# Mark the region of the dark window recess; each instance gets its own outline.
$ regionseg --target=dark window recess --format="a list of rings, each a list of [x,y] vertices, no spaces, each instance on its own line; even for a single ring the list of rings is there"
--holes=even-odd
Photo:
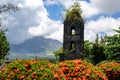
[[[75,51],[75,42],[71,42],[71,51]]]

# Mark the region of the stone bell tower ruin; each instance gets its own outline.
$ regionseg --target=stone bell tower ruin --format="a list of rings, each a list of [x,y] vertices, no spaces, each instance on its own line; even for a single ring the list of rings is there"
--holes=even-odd
[[[65,21],[64,19],[64,29],[63,44],[63,52],[60,56],[60,61],[67,60],[78,59],[83,58],[83,54],[84,42],[84,21],[81,16],[80,12],[76,9],[73,8],[70,12],[68,16],[67,14]]]

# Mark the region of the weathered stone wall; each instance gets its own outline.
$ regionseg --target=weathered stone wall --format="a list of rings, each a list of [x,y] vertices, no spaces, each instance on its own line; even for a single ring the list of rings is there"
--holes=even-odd
[[[64,51],[63,49],[63,54],[60,54],[63,56],[60,56],[60,60],[64,60],[69,59],[67,60],[71,59],[69,60],[73,59],[76,59],[83,58],[83,54],[84,42],[84,23],[82,22],[80,22],[73,20],[69,21],[64,21],[64,34],[63,47]],[[72,32],[73,28],[75,30],[75,34],[73,36]],[[75,49],[73,51],[72,48],[72,44],[74,44]]]

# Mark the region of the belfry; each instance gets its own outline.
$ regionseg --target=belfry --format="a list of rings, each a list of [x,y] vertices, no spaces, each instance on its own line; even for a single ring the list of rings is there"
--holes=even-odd
[[[78,59],[83,58],[83,54],[84,42],[84,21],[81,16],[80,12],[75,8],[75,9],[73,8],[66,17],[66,19],[64,21],[64,28],[63,43],[63,54],[60,55],[60,57],[61,61],[66,60]]]

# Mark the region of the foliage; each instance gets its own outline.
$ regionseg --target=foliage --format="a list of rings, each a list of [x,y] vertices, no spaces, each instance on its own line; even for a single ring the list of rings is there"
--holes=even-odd
[[[5,80],[14,80],[12,79],[19,80],[108,80],[104,73],[102,72],[100,68],[96,67],[90,63],[87,62],[83,60],[66,60],[66,61],[55,64],[51,64],[51,63],[45,60],[40,60],[37,59],[33,60],[16,60],[9,64],[8,64],[1,70],[0,75],[0,79]]]
[[[85,59],[86,57],[88,61],[89,60],[91,62],[93,62],[92,57],[93,59],[92,50],[93,46],[93,42],[88,41],[90,40],[85,40],[84,43],[84,53]]]
[[[59,54],[63,52],[63,47],[60,48],[60,49],[54,52],[53,52],[57,59],[59,56]]]
[[[99,63],[99,67],[104,71],[105,74],[106,72],[106,76],[107,76],[109,80],[119,80],[120,78],[120,63],[115,62],[111,61],[113,62],[107,62],[100,64]]]
[[[56,70],[59,70],[59,68],[55,68],[57,67],[45,60],[16,60],[14,61],[6,66],[7,67],[4,67],[0,73],[0,79],[4,80],[8,79],[11,80],[15,79],[13,80],[24,80],[22,79],[27,80],[46,80],[50,79],[51,80],[55,80],[62,79],[61,74],[61,73]],[[56,73],[57,72],[59,73]]]
[[[99,38],[101,37],[98,37],[98,34],[97,34],[95,42],[93,42],[85,41],[84,50],[84,54],[85,54],[87,59],[95,64],[99,63],[100,61],[107,60],[120,60],[120,28],[116,30],[113,31],[117,32],[112,36],[107,36],[107,35],[103,37]]]
[[[71,20],[81,22],[83,22],[83,20],[81,16],[82,12],[81,7],[80,9],[80,4],[77,2],[75,2],[73,6],[69,9],[66,10],[65,19],[65,21],[70,21]]]
[[[106,60],[106,57],[104,52],[105,50],[105,44],[104,46],[103,41],[102,37],[100,41],[97,33],[95,42],[91,42],[88,40],[84,41],[84,54],[87,59],[88,60],[93,63],[96,64],[100,62],[101,61]]]
[[[95,44],[94,42],[92,51],[93,59],[93,63],[96,64],[100,62],[101,61],[106,60],[106,57],[104,52],[105,48],[103,43],[100,42],[102,42],[102,38],[101,41],[99,41],[98,34],[96,36]]]
[[[119,80],[120,78],[120,63],[112,61],[113,62],[102,62],[96,66],[92,65],[94,64],[89,63],[84,60],[68,60],[61,62],[60,62],[56,64],[52,64],[46,60],[42,60],[38,59],[32,60],[29,59],[25,60],[17,60],[13,61],[9,64],[8,64],[3,68],[1,69],[0,74],[0,79],[5,80],[14,80],[12,79],[19,80],[51,80]]]
[[[106,36],[105,38],[106,48],[105,52],[107,56],[107,59],[110,60],[120,60],[120,28],[116,30],[113,31],[117,32],[112,36]]]
[[[9,49],[9,43],[6,38],[5,33],[4,31],[0,30],[0,59],[5,59],[3,58],[10,53],[8,53]]]

